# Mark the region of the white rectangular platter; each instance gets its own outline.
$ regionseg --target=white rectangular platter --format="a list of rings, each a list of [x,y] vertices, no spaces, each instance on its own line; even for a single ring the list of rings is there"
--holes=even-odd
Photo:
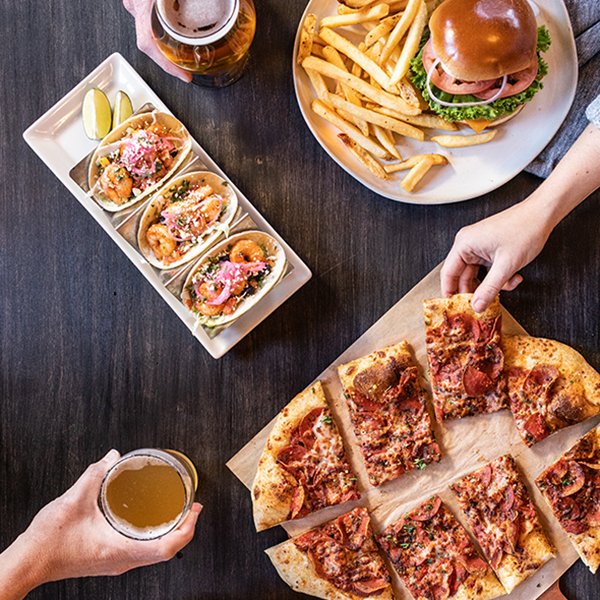
[[[118,90],[124,90],[131,98],[134,109],[149,103],[161,111],[173,114],[126,60],[117,52],[110,56],[26,130],[23,135],[25,140],[42,160],[100,225],[144,276],[197,339],[214,358],[220,358],[311,278],[311,271],[209,156],[196,140],[192,139],[192,152],[198,157],[194,167],[214,172],[226,180],[238,197],[241,217],[235,219],[244,228],[251,227],[268,233],[274,237],[284,249],[288,265],[286,273],[279,283],[250,310],[227,327],[217,331],[211,331],[197,325],[195,316],[180,302],[178,290],[161,276],[161,272],[150,265],[127,236],[125,227],[110,213],[105,212],[70,175],[73,168],[96,147],[97,143],[84,136],[80,115],[83,98],[89,88],[97,87],[103,90],[112,102]],[[132,211],[138,215],[146,203]],[[191,265],[181,271],[187,272]]]

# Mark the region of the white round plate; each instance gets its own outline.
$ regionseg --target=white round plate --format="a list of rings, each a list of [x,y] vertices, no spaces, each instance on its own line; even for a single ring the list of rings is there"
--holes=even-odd
[[[293,56],[293,73],[295,90],[300,109],[309,128],[326,152],[345,170],[369,189],[389,199],[416,204],[439,204],[457,202],[480,196],[499,187],[519,173],[536,157],[552,138],[567,115],[574,97],[577,83],[577,59],[573,34],[566,8],[561,0],[545,0],[540,8],[539,22],[548,28],[552,41],[550,49],[543,55],[549,66],[549,73],[544,79],[544,87],[518,115],[500,127],[494,140],[484,145],[454,149],[442,148],[431,142],[420,142],[402,137],[398,148],[405,157],[415,153],[434,152],[445,154],[451,163],[447,166],[432,168],[414,193],[408,194],[400,187],[401,173],[386,181],[377,178],[348,151],[337,137],[338,129],[311,111],[311,104],[315,95],[307,75],[295,62],[301,26],[307,13],[312,12],[320,19],[337,13],[338,0],[310,0],[300,23],[296,37]],[[339,33],[356,41],[357,37],[352,35],[352,28],[338,28]],[[433,130],[425,130],[429,136]]]

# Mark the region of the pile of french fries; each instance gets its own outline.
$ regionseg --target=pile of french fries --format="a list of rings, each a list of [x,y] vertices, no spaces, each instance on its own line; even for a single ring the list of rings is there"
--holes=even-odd
[[[409,170],[401,182],[402,188],[409,193],[414,190],[432,166],[448,164],[448,159],[442,154],[416,154],[404,160],[399,150],[397,136],[425,141],[424,129],[456,131],[456,126],[435,115],[421,112],[426,106],[406,77],[412,58],[418,53],[420,41],[430,13],[439,0],[339,0],[337,14],[323,18],[318,25],[315,14],[307,14],[301,29],[297,61],[305,69],[316,94],[311,110],[340,129],[339,139],[377,177],[386,180],[395,172]],[[429,138],[440,146],[457,147],[484,143],[495,137],[493,131],[475,136],[440,135]],[[356,40],[356,29],[360,28],[362,41],[354,44],[342,31],[350,26]]]

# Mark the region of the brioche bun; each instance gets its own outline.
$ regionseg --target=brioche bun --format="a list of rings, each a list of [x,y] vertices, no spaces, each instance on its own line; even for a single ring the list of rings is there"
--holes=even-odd
[[[536,60],[537,26],[534,13],[527,0],[445,0],[432,14],[429,23],[433,48],[445,71],[459,80],[468,81],[491,80],[526,69]]]

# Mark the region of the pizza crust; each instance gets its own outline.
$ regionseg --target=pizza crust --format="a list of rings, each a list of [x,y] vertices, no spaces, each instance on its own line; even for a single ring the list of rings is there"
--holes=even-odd
[[[519,367],[528,371],[537,365],[547,365],[556,367],[560,374],[569,382],[566,389],[574,392],[572,397],[577,400],[573,405],[573,412],[579,412],[582,418],[578,421],[582,421],[600,412],[600,375],[590,366],[582,355],[569,346],[553,340],[526,336],[508,336],[503,339],[502,344],[505,360],[505,368]]]
[[[281,577],[293,590],[320,598],[331,600],[393,600],[391,585],[380,594],[365,597],[345,592],[337,588],[328,581],[319,576],[307,555],[298,549],[291,539],[265,551]]]
[[[456,294],[448,298],[434,298],[423,301],[425,323],[428,328],[437,328],[444,322],[444,312],[452,314],[466,314],[472,317],[479,319],[495,318],[501,314],[501,305],[497,295],[486,310],[480,313],[475,312],[471,305],[473,293],[465,293],[461,294]]]
[[[533,530],[520,542],[524,549],[527,559],[518,558],[512,555],[505,554],[496,570],[498,577],[508,594],[518,585],[535,573],[542,565],[555,556],[555,551],[547,539],[541,527],[538,523]]]

